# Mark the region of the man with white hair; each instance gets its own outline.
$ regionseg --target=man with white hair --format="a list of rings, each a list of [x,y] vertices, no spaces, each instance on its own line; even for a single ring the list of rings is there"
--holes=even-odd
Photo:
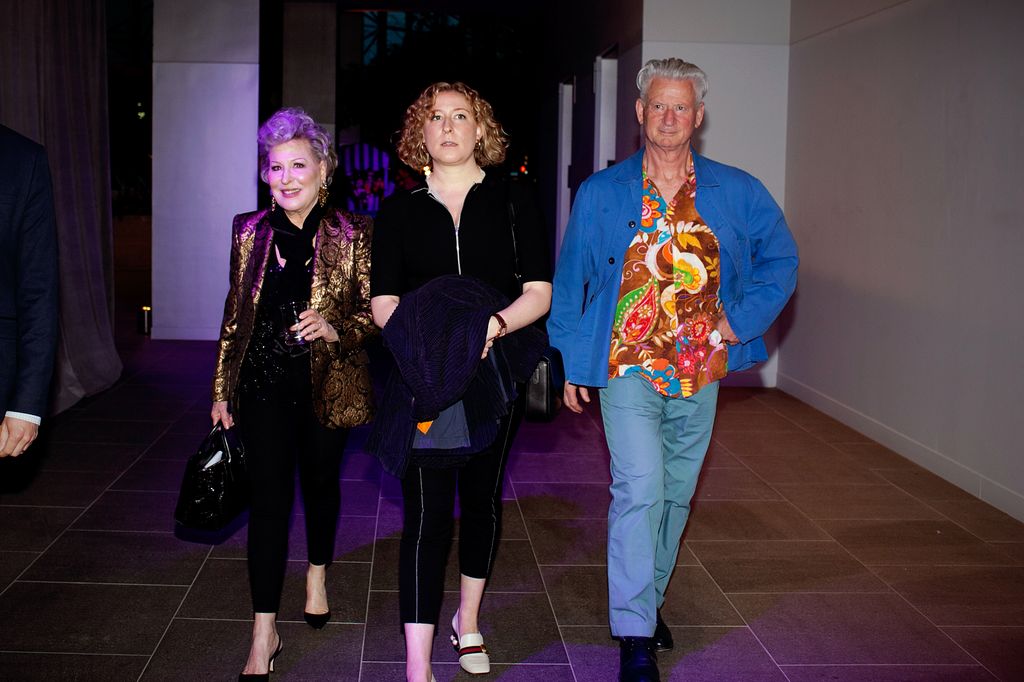
[[[620,680],[624,682],[660,681],[655,651],[673,648],[672,636],[660,613],[690,510],[690,503],[711,437],[720,378],[768,359],[763,337],[796,288],[797,249],[779,206],[756,178],[741,170],[705,158],[693,151],[690,139],[703,122],[707,77],[698,67],[677,58],[651,60],[638,72],[636,112],[645,146],[623,162],[595,174],[581,185],[573,205],[556,272],[548,330],[552,344],[562,353],[565,369],[564,404],[579,413],[598,388],[613,474],[608,535],[609,614],[612,635],[620,640]]]

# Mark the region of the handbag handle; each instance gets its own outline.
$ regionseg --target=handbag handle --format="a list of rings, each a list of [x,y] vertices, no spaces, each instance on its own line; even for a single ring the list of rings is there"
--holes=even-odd
[[[229,440],[226,436],[222,435],[220,439],[222,445],[225,453],[225,458],[227,462],[231,461],[233,457],[231,444]],[[224,435],[229,429],[224,428],[222,422],[219,422],[214,425],[210,433],[207,437],[207,439],[211,438],[220,430]]]

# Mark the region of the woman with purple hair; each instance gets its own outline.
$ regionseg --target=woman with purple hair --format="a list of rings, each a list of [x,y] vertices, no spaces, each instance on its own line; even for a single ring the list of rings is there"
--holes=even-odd
[[[260,127],[258,137],[260,178],[270,186],[271,208],[237,215],[233,223],[230,276],[213,385],[212,421],[230,428],[237,422],[246,447],[251,493],[247,554],[254,618],[251,648],[239,680],[267,680],[283,647],[276,627],[288,551],[288,528],[294,495],[294,474],[297,465],[304,502],[308,560],[304,617],[309,626],[320,629],[331,619],[326,590],[326,568],[332,561],[340,501],[339,466],[348,428],[368,422],[373,415],[365,340],[375,332],[369,300],[371,220],[327,206],[328,186],[338,162],[329,134],[300,108],[279,110]]]

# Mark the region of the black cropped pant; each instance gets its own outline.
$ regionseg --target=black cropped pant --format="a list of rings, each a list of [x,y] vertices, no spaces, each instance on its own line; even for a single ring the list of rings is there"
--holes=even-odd
[[[315,565],[328,565],[333,559],[340,501],[339,468],[348,429],[329,429],[319,423],[308,400],[263,402],[243,400],[239,423],[246,453],[251,486],[251,501],[248,531],[248,564],[253,610],[258,613],[277,613],[279,609],[287,558],[289,521],[294,500],[296,464],[298,465],[301,491],[304,503],[308,562]]]
[[[443,596],[446,564],[453,536],[453,516],[456,491],[460,502],[459,563],[461,574],[473,578],[486,579],[490,576],[500,537],[502,520],[502,490],[503,474],[511,444],[522,418],[524,401],[517,399],[510,414],[501,421],[495,443],[459,467],[449,468],[409,467],[402,481],[404,509],[403,528],[400,547],[399,586],[400,615],[402,623],[423,623],[437,625]]]

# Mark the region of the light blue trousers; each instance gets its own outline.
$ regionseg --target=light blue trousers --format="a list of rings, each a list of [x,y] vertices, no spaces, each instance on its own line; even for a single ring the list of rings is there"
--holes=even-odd
[[[635,375],[613,378],[600,393],[602,416],[611,457],[612,499],[609,511],[608,555],[609,616],[612,636],[652,636],[656,625],[656,611],[664,602],[666,589],[677,558],[680,540],[690,512],[690,504],[710,441],[717,406],[718,382],[708,385],[689,398],[666,398],[657,393],[645,379]]]

